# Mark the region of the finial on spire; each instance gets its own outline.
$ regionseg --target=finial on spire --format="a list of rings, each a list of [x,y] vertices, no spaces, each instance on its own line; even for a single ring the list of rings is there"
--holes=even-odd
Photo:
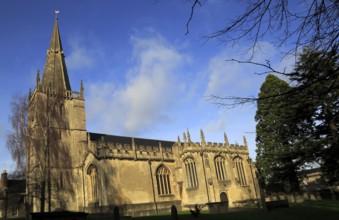
[[[80,85],[80,98],[83,99],[84,99],[84,89],[83,80],[81,80]]]
[[[187,129],[187,134],[188,142],[191,142],[191,138],[188,128]]]
[[[224,134],[224,139],[226,146],[229,146],[229,142],[225,131]]]
[[[29,95],[28,100],[29,102],[32,95],[32,91],[30,87],[29,91]]]
[[[54,11],[55,15],[55,19],[58,19],[58,14],[61,12],[58,10],[56,10]]]
[[[247,149],[248,145],[247,147],[247,141],[245,136],[243,136],[244,144],[244,145]]]
[[[183,137],[185,145],[187,141],[187,139],[186,134],[187,133],[183,132]]]
[[[39,69],[37,70],[36,83],[37,88],[40,84],[40,76]]]
[[[202,145],[205,145],[207,143],[205,141],[205,137],[202,129],[200,129],[200,133]]]

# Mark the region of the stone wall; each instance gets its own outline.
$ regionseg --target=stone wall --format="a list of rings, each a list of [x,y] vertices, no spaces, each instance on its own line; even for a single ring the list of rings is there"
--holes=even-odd
[[[266,201],[274,201],[283,200],[287,199],[289,203],[301,203],[307,200],[317,201],[322,199],[319,193],[310,193],[296,194],[278,193],[277,194],[270,196],[266,197],[265,200]]]

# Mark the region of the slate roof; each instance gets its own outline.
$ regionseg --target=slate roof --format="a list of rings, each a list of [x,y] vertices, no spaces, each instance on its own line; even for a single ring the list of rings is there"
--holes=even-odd
[[[162,147],[166,148],[170,148],[177,142],[170,141],[151,139],[140,138],[121,136],[111,135],[96,133],[88,132],[91,141],[96,142],[98,142],[102,140],[103,137],[104,142],[124,144],[132,145],[132,138],[134,138],[134,141],[136,145],[150,146],[159,146],[159,142],[160,142]]]

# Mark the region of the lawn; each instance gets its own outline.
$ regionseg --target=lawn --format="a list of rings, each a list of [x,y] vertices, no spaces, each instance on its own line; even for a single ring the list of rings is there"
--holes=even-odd
[[[209,214],[205,213],[201,214],[198,218],[195,218],[189,214],[179,214],[179,220],[245,220],[320,220],[339,220],[339,201],[328,201],[327,200],[314,202],[315,201],[309,201],[299,204],[295,204],[288,208],[284,208],[273,210],[269,212],[265,212],[257,209],[244,211],[225,213],[227,214]],[[132,219],[139,220],[170,220],[172,216],[150,216],[146,217],[138,217]],[[108,216],[105,218],[90,215],[87,219],[93,220],[102,219],[104,220],[113,219],[113,217],[108,218]]]
[[[320,201],[307,201],[303,203],[299,204],[294,204],[289,208],[283,208],[274,210],[269,212],[265,212],[261,210],[255,209],[248,210],[244,211],[230,212],[225,214],[211,214],[205,213],[201,214],[198,218],[194,218],[194,217],[187,213],[183,213],[179,214],[179,220],[339,220],[339,201],[324,200]],[[171,215],[160,215],[158,216],[152,216],[131,218],[121,217],[121,220],[171,220]],[[86,218],[89,220],[113,220],[113,215],[105,214],[91,214]],[[16,220],[20,220],[25,218],[16,218]]]

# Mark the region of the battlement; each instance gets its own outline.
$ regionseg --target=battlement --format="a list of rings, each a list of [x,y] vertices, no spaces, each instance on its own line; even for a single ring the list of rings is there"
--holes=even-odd
[[[39,92],[42,93],[43,93],[49,96],[62,98],[67,99],[76,99],[83,100],[84,98],[83,93],[74,91],[66,90],[60,90],[54,89],[50,87],[44,87],[39,85],[34,89],[33,93],[30,92],[29,96],[29,100],[31,100],[31,98],[35,96],[35,94]]]
[[[120,159],[143,160],[147,160],[170,161],[174,161],[173,157],[172,148],[161,148],[161,150],[159,146],[148,146],[138,145],[134,148],[130,145],[124,144],[120,144],[106,143],[103,147],[100,142],[92,142],[92,147],[96,149],[96,157],[99,159]]]
[[[142,160],[171,161],[174,161],[172,146],[176,143],[174,142],[136,138],[118,136],[89,133],[90,147],[94,150],[95,156],[99,159],[119,159]]]
[[[205,137],[203,132],[202,130],[200,131],[201,137],[201,142],[192,142],[191,139],[189,131],[188,130],[186,135],[185,131],[183,135],[184,142],[180,142],[180,137],[178,137],[178,140],[177,145],[179,146],[180,152],[181,153],[196,151],[209,151],[211,152],[216,151],[218,152],[223,151],[233,153],[237,153],[248,154],[248,148],[246,139],[244,136],[244,144],[242,145],[237,144],[239,143],[233,144],[229,144],[226,134],[225,132],[224,134],[224,138],[225,142],[223,143],[207,142],[205,141]]]
[[[196,143],[190,142],[192,143],[180,143],[180,150],[181,152],[192,151],[218,151],[237,152],[248,153],[248,148],[244,145],[233,144],[227,145],[223,143],[213,143],[209,142],[205,145],[199,142],[194,142]]]
[[[178,136],[178,142],[174,142],[157,140],[145,139],[101,134],[89,133],[89,138],[90,147],[98,159],[119,159],[142,160],[174,161],[173,147],[177,147],[179,151],[179,154],[183,154],[187,152],[223,152],[241,154],[248,154],[247,140],[244,138],[244,145],[234,144],[229,144],[227,138],[225,138],[225,143],[205,142],[204,136],[201,142],[192,142],[188,134],[188,139],[184,137],[184,142],[181,142]]]

